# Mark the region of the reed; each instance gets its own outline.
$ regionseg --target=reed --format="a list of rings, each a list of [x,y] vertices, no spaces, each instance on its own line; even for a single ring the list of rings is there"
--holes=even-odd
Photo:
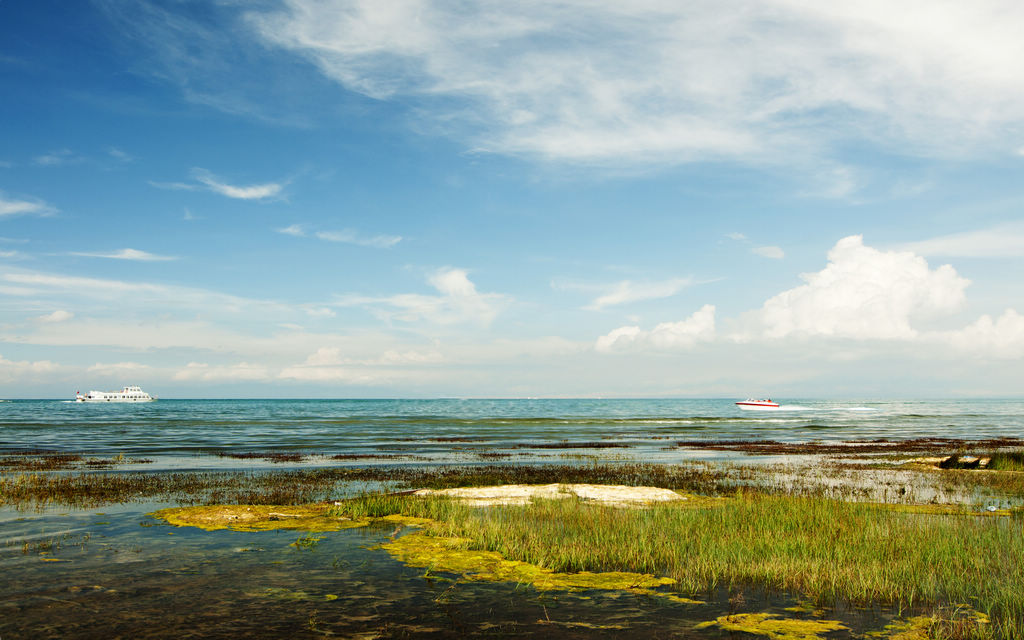
[[[906,608],[937,607],[964,602],[993,617],[988,631],[997,637],[1024,638],[1024,545],[1022,519],[961,515],[953,516],[899,511],[865,503],[741,492],[717,507],[698,509],[666,505],[637,510],[587,505],[570,499],[535,502],[527,507],[465,508],[446,500],[427,500],[395,496],[365,498],[373,514],[399,513],[438,520],[429,529],[434,536],[469,538],[471,548],[498,552],[508,559],[524,561],[560,572],[594,571],[625,571],[675,577],[682,592],[694,594],[720,589],[738,590],[755,587],[803,595],[820,605],[886,603]]]
[[[992,470],[1003,471],[1015,471],[1019,472],[1024,471],[1024,450],[1008,450],[1006,451],[997,451],[990,454],[990,461],[987,468]]]

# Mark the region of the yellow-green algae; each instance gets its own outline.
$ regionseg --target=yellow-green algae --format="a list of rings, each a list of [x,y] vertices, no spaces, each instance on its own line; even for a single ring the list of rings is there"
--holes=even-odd
[[[654,588],[676,583],[672,578],[629,572],[595,572],[562,573],[525,562],[506,559],[498,552],[467,549],[470,539],[437,537],[419,533],[413,533],[381,545],[391,556],[408,565],[434,571],[460,574],[467,579],[476,581],[513,582],[531,585],[540,590],[585,590],[589,589],[624,590],[670,598],[678,602],[697,604],[701,602],[674,595],[655,592]]]
[[[251,532],[275,530],[295,530],[311,532],[327,532],[368,526],[371,522],[385,522],[408,526],[422,526],[432,520],[395,514],[382,517],[353,519],[339,514],[334,506],[322,504],[304,505],[216,505],[170,508],[148,514],[179,527],[189,526],[211,531],[226,529],[243,532]]]
[[[235,531],[248,532],[286,529],[314,532],[333,531],[368,526],[369,520],[355,520],[329,513],[329,506],[320,504],[294,506],[290,505],[216,505],[185,507],[164,509],[150,514],[175,526],[189,526],[211,531],[226,529]]]
[[[950,635],[954,637],[963,636],[963,633],[953,634],[935,633],[935,627],[959,625],[975,631],[982,626],[990,623],[989,617],[967,605],[956,605],[955,609],[947,615],[938,614],[917,616],[906,619],[896,619],[879,631],[867,632],[865,636],[871,638],[886,638],[890,640],[926,640],[937,636]]]
[[[766,636],[772,640],[814,640],[820,638],[822,634],[834,631],[850,629],[838,621],[824,620],[783,618],[777,614],[767,613],[743,613],[723,616],[695,625],[698,629],[716,626],[727,631],[737,631]]]

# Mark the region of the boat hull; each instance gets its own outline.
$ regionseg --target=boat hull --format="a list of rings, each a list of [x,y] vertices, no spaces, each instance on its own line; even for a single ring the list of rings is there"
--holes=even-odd
[[[758,404],[740,403],[736,403],[736,406],[740,409],[746,411],[771,411],[780,409],[780,406],[776,404]]]

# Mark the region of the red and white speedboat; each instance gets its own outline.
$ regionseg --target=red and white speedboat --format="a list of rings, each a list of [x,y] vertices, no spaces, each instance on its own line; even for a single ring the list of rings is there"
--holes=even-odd
[[[753,399],[749,398],[746,400],[734,403],[742,410],[768,410],[779,409],[779,404],[769,399]]]

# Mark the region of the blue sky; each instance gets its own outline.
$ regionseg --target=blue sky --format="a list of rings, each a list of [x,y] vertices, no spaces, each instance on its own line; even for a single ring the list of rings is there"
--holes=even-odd
[[[864,397],[1020,395],[1024,369],[1024,86],[1019,82],[1024,8],[1001,2],[824,3],[775,0],[756,2],[549,2],[115,1],[0,2],[0,396],[55,397],[135,383],[163,397],[708,396]]]

